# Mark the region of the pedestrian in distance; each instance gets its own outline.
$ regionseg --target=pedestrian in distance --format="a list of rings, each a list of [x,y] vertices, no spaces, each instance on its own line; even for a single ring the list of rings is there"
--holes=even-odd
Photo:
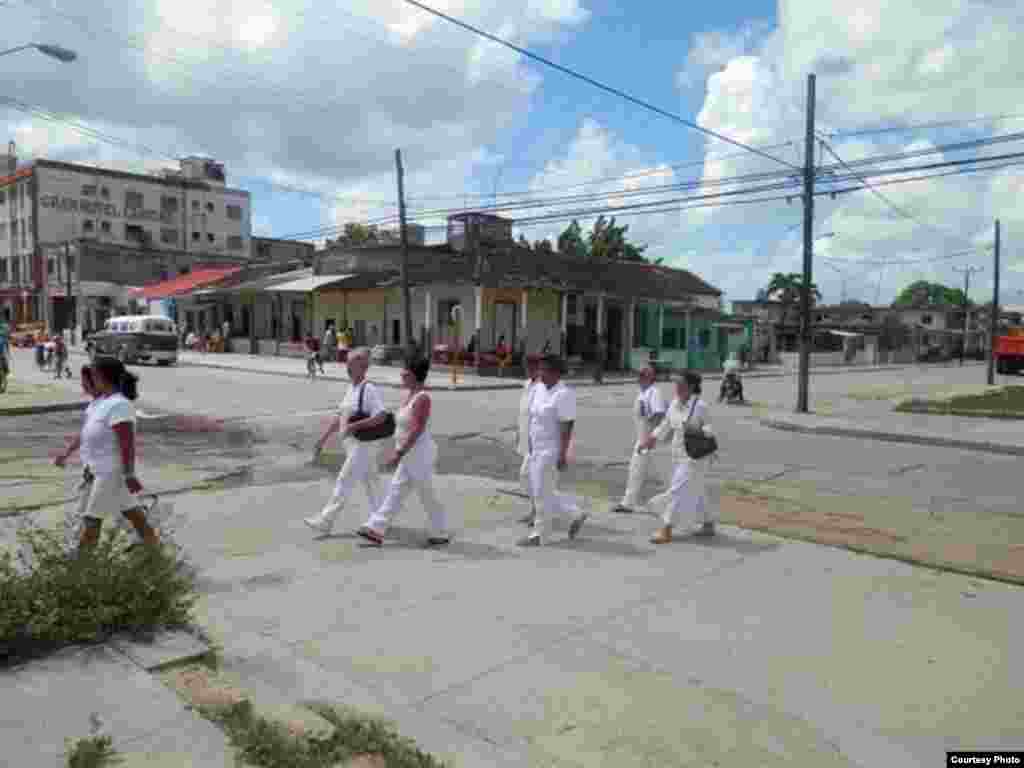
[[[90,368],[90,383],[96,399],[88,409],[77,446],[73,443],[55,459],[55,464],[63,468],[75,447],[79,450],[84,468],[75,520],[82,523],[79,545],[82,550],[89,551],[98,543],[104,521],[121,515],[128,519],[146,544],[157,544],[157,537],[135,497],[144,488],[136,475],[135,411],[132,403],[137,397],[137,377],[129,373],[121,361],[111,358],[100,358]]]
[[[568,535],[570,539],[575,539],[587,517],[574,498],[559,492],[559,476],[568,466],[568,457],[576,416],[576,394],[560,380],[565,366],[560,356],[548,355],[541,359],[539,370],[540,385],[530,405],[530,428],[529,479],[531,500],[534,508],[534,518],[532,532],[518,542],[519,546],[532,547],[545,545],[549,527],[556,516],[565,516],[571,519]]]
[[[530,439],[529,435],[530,421],[530,410],[534,396],[542,385],[539,378],[539,357],[529,356],[526,359],[526,371],[527,377],[524,383],[520,399],[517,440],[517,453],[522,459],[519,474],[520,486],[525,493],[530,494],[529,476],[530,456]],[[534,519],[534,512],[531,495],[531,512],[519,521],[532,526]]]
[[[322,344],[321,367],[323,361],[336,362],[337,358],[338,338],[333,324],[327,324],[323,335]]]
[[[664,419],[667,407],[655,383],[655,370],[650,367],[644,367],[639,373],[638,379],[639,391],[634,402],[633,411],[636,437],[629,465],[627,487],[621,502],[612,510],[619,513],[631,513],[635,511],[642,511],[641,495],[648,476],[651,457],[650,451],[643,447],[645,441]]]
[[[397,424],[394,450],[385,462],[385,467],[394,473],[382,504],[358,530],[357,534],[373,545],[381,546],[386,535],[408,496],[415,491],[428,516],[429,530],[426,547],[446,546],[450,541],[446,513],[435,493],[433,480],[438,451],[429,427],[431,412],[431,399],[424,389],[430,365],[428,358],[416,357],[407,361],[401,374],[402,386],[409,391],[396,417]]]
[[[364,488],[371,510],[376,512],[382,501],[381,486],[377,471],[375,441],[359,440],[359,433],[371,430],[383,423],[389,415],[376,386],[366,378],[371,362],[369,348],[354,349],[348,356],[347,369],[351,382],[339,408],[339,413],[332,418],[326,430],[316,443],[314,459],[318,459],[328,441],[336,434],[340,433],[346,456],[331,497],[318,516],[303,519],[305,524],[321,535],[330,535],[338,514],[348,502],[356,488],[360,485]]]
[[[675,465],[669,489],[650,500],[649,506],[655,510],[662,510],[662,526],[651,539],[652,544],[665,544],[672,541],[674,528],[683,520],[688,524],[700,526],[697,535],[714,536],[718,510],[712,510],[707,502],[705,484],[707,469],[713,454],[700,458],[692,458],[687,451],[685,438],[688,432],[709,437],[713,435],[708,415],[708,406],[701,398],[701,376],[688,371],[676,377],[675,384],[676,393],[664,420],[642,444],[643,448],[650,450],[660,441],[671,440],[672,458]]]

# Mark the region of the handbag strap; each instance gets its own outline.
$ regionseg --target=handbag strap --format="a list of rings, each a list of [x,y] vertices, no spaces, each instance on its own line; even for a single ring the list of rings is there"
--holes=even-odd
[[[697,403],[697,397],[693,395],[692,401],[688,415],[686,420],[684,423],[684,429],[689,426],[691,420],[694,412],[695,407]]]
[[[364,380],[360,385],[357,407],[356,413],[362,414],[363,412],[362,406],[365,387],[366,382]]]

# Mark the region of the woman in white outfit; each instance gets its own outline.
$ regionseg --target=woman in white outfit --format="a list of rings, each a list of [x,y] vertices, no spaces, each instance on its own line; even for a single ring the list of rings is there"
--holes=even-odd
[[[336,433],[341,432],[346,458],[337,478],[333,494],[318,516],[303,519],[305,524],[321,535],[328,535],[332,531],[336,517],[358,485],[363,484],[372,511],[378,509],[382,499],[379,477],[377,471],[374,443],[357,440],[356,433],[382,423],[387,416],[382,399],[375,385],[365,379],[371,362],[369,350],[364,347],[352,351],[347,360],[347,371],[352,382],[339,407],[339,411],[316,444],[314,458],[318,457],[329,439]],[[364,418],[352,421],[352,415],[360,415]]]
[[[655,383],[656,375],[653,368],[647,367],[640,371],[638,378],[639,390],[633,407],[636,438],[629,466],[627,488],[623,498],[613,511],[620,513],[631,513],[642,508],[641,495],[647,479],[651,457],[648,449],[643,448],[643,443],[663,420],[666,410],[666,405]]]
[[[145,543],[157,543],[156,533],[148,523],[134,496],[143,489],[135,474],[135,412],[131,403],[137,396],[137,377],[127,371],[121,362],[112,358],[100,358],[91,367],[91,384],[96,398],[87,411],[78,443],[73,443],[54,460],[57,466],[63,467],[75,448],[79,450],[84,468],[82,486],[75,517],[83,524],[79,543],[83,550],[92,549],[98,543],[103,522],[121,515],[127,518]]]
[[[701,398],[701,376],[688,371],[675,379],[676,396],[669,407],[666,418],[642,444],[649,451],[658,441],[671,438],[672,456],[675,466],[669,489],[650,500],[651,509],[664,508],[661,528],[651,539],[653,544],[671,543],[673,530],[682,517],[687,524],[700,525],[698,535],[714,535],[717,510],[710,509],[705,497],[705,476],[711,456],[693,460],[687,455],[685,447],[685,433],[689,430],[711,435],[707,404]]]
[[[558,492],[558,476],[567,467],[569,450],[576,416],[576,401],[574,392],[560,381],[564,364],[559,357],[549,355],[542,359],[540,365],[540,385],[531,403],[529,436],[530,440],[529,473],[530,490],[535,512],[532,533],[518,542],[521,547],[543,546],[550,525],[554,517],[560,515],[569,517],[571,521],[568,534],[574,540],[587,517],[580,509],[574,498]]]
[[[358,535],[377,546],[382,545],[384,537],[409,494],[415,490],[429,518],[430,532],[426,543],[428,547],[444,546],[450,542],[445,512],[436,496],[433,485],[434,470],[437,458],[437,446],[429,430],[431,399],[423,389],[430,365],[429,360],[420,358],[407,363],[401,374],[403,387],[410,390],[406,400],[396,415],[396,447],[385,466],[395,471],[383,502],[364,525],[357,530]]]

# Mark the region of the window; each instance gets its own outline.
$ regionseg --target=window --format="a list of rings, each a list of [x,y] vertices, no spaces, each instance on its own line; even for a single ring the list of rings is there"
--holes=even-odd
[[[125,195],[125,209],[128,210],[142,209],[144,206],[144,197],[142,193],[130,190],[126,190]]]
[[[215,237],[214,233],[207,233],[207,238],[210,243],[212,243],[215,241]]]
[[[226,208],[226,215],[229,220],[240,221],[242,220],[242,210],[241,206],[233,205],[228,205]]]
[[[20,267],[20,260],[17,258],[13,258],[11,262],[11,266],[12,280],[13,283],[20,283],[21,272]]]
[[[7,239],[7,223],[0,223],[0,240],[3,240]]]
[[[192,234],[192,240],[198,242],[200,239],[200,233],[195,231]]]
[[[232,250],[242,250],[243,246],[243,238],[240,236],[229,236],[227,239],[227,247]]]
[[[0,204],[2,204],[6,202],[6,194],[4,191],[0,190]]]
[[[921,323],[924,325],[930,325],[933,323],[933,319],[932,315],[928,314],[921,315]]]
[[[0,261],[0,282],[7,282],[7,259],[3,257]]]
[[[97,185],[93,184],[86,184],[81,186],[81,196],[89,197],[96,196],[97,192]]]
[[[148,241],[148,234],[145,229],[145,228],[139,225],[125,224],[125,239],[130,241],[142,243]]]
[[[667,327],[663,329],[662,334],[661,346],[664,348],[673,349],[677,348],[677,329]]]
[[[574,316],[577,312],[577,302],[578,296],[575,294],[570,294],[567,298],[567,314],[570,316]]]
[[[178,230],[175,228],[161,228],[161,242],[164,244],[177,245],[179,241]]]
[[[111,223],[108,221],[102,221],[101,224],[101,231],[105,233],[111,233]]]
[[[161,212],[167,215],[176,215],[179,209],[179,201],[177,197],[165,195],[161,197]]]
[[[75,268],[75,255],[71,253],[68,253],[65,258],[67,269],[69,273],[73,272]]]
[[[51,276],[55,273],[55,265],[54,260],[51,256],[47,261],[47,274]]]
[[[21,240],[21,247],[26,249],[27,245],[27,229],[24,220],[22,220],[20,228]]]
[[[106,199],[110,199],[110,193],[109,188],[105,187],[101,187],[100,194],[102,198]]]
[[[10,222],[11,236],[12,240],[16,240],[18,233],[18,220],[14,220]]]
[[[214,205],[211,201],[206,203],[206,208],[207,212],[212,213],[214,210]]]
[[[89,219],[85,219],[82,223],[82,232],[93,232],[95,227],[93,220]]]
[[[200,204],[198,200],[193,200],[191,206],[193,211],[198,211],[200,207]]]

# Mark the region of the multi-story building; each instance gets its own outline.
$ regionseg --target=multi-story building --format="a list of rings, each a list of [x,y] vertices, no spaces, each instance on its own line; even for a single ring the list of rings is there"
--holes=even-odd
[[[226,187],[223,165],[204,158],[190,157],[181,161],[179,169],[169,169],[158,175],[146,175],[43,159],[0,178],[0,303],[9,307],[16,321],[53,321],[55,305],[54,287],[96,282],[93,266],[86,262],[89,254],[106,262],[117,261],[120,254],[133,253],[132,264],[103,264],[105,287],[87,286],[92,291],[143,284],[142,274],[153,270],[139,270],[139,252],[157,262],[173,253],[177,269],[187,269],[192,263],[247,260],[250,254],[251,213],[249,192]],[[65,323],[75,323],[66,306],[61,313]],[[83,258],[72,263],[71,250]],[[67,280],[60,280],[62,270],[67,271]],[[187,264],[180,265],[182,253]],[[87,242],[90,248],[76,247]]]

